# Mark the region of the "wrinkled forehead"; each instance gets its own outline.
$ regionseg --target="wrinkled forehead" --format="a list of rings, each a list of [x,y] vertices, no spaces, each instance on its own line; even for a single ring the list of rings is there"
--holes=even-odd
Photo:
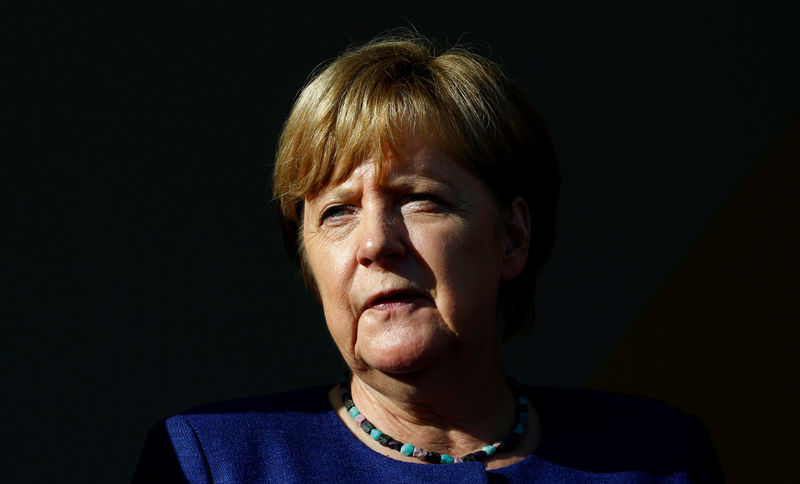
[[[337,159],[329,177],[314,190],[309,190],[304,196],[304,200],[311,200],[347,182],[354,177],[369,175],[370,182],[380,187],[386,187],[390,184],[397,184],[414,177],[441,179],[446,177],[447,165],[457,165],[472,173],[474,165],[465,154],[451,148],[447,143],[428,135],[417,135],[412,137],[395,137],[392,144],[384,143],[380,149],[366,150],[364,155],[356,159]]]

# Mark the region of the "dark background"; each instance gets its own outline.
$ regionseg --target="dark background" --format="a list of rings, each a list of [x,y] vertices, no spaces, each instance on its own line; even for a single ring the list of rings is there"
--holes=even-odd
[[[2,465],[4,482],[125,482],[131,475],[146,432],[160,417],[201,403],[332,382],[344,371],[315,302],[306,295],[283,255],[275,212],[268,202],[269,165],[281,125],[311,69],[349,46],[395,26],[411,26],[446,43],[465,40],[497,61],[523,86],[548,122],[562,163],[564,179],[556,250],[539,284],[537,326],[531,335],[507,344],[507,368],[524,382],[564,386],[585,386],[650,395],[700,415],[708,425],[730,482],[790,482],[797,452],[798,289],[797,235],[800,81],[797,9],[779,3],[745,2],[647,4],[579,1],[536,2],[524,8],[504,3],[304,3],[296,5],[115,7],[91,9],[37,4],[25,14],[5,15],[6,116],[2,135],[8,142],[0,174],[7,183],[2,249]]]

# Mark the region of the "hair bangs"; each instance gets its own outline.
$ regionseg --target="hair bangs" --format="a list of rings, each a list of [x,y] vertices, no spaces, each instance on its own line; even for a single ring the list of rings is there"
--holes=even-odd
[[[280,201],[283,213],[297,220],[298,214],[292,203],[283,203],[291,199],[300,201],[344,180],[363,162],[372,159],[380,180],[389,155],[402,149],[403,144],[421,136],[448,145],[455,144],[443,139],[442,127],[445,123],[439,103],[416,79],[390,79],[382,83],[374,82],[373,74],[363,72],[349,81],[343,90],[329,88],[319,96],[316,84],[329,81],[322,75],[311,83],[298,101],[284,131],[293,135],[291,140],[281,138],[279,153],[284,149],[292,150],[286,156],[296,162],[277,167],[275,176],[276,196]],[[286,180],[294,183],[281,183]]]

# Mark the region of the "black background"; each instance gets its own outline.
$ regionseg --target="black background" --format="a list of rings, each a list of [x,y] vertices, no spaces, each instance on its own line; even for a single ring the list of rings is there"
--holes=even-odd
[[[413,27],[446,43],[464,40],[495,60],[524,87],[549,124],[563,167],[564,179],[557,246],[537,293],[540,317],[533,335],[508,344],[507,367],[523,381],[568,386],[583,386],[636,315],[800,105],[797,16],[790,7],[751,2],[645,4],[579,1],[534,3],[524,8],[501,2],[373,4],[369,2],[238,5],[81,8],[38,4],[25,14],[6,15],[7,107],[3,132],[9,143],[0,174],[6,182],[2,268],[3,482],[124,482],[130,477],[147,429],[164,415],[205,402],[330,382],[344,371],[319,310],[285,260],[275,213],[266,190],[276,138],[295,96],[315,65],[391,27]]]

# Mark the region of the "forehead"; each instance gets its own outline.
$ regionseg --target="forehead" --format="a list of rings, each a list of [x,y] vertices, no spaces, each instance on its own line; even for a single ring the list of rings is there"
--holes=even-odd
[[[457,162],[444,150],[432,143],[407,143],[401,148],[387,152],[381,157],[371,156],[353,167],[340,181],[330,183],[322,188],[318,193],[306,197],[307,201],[328,193],[346,190],[366,182],[380,188],[400,188],[425,182],[435,182],[450,185],[462,185],[473,175],[462,164]]]

